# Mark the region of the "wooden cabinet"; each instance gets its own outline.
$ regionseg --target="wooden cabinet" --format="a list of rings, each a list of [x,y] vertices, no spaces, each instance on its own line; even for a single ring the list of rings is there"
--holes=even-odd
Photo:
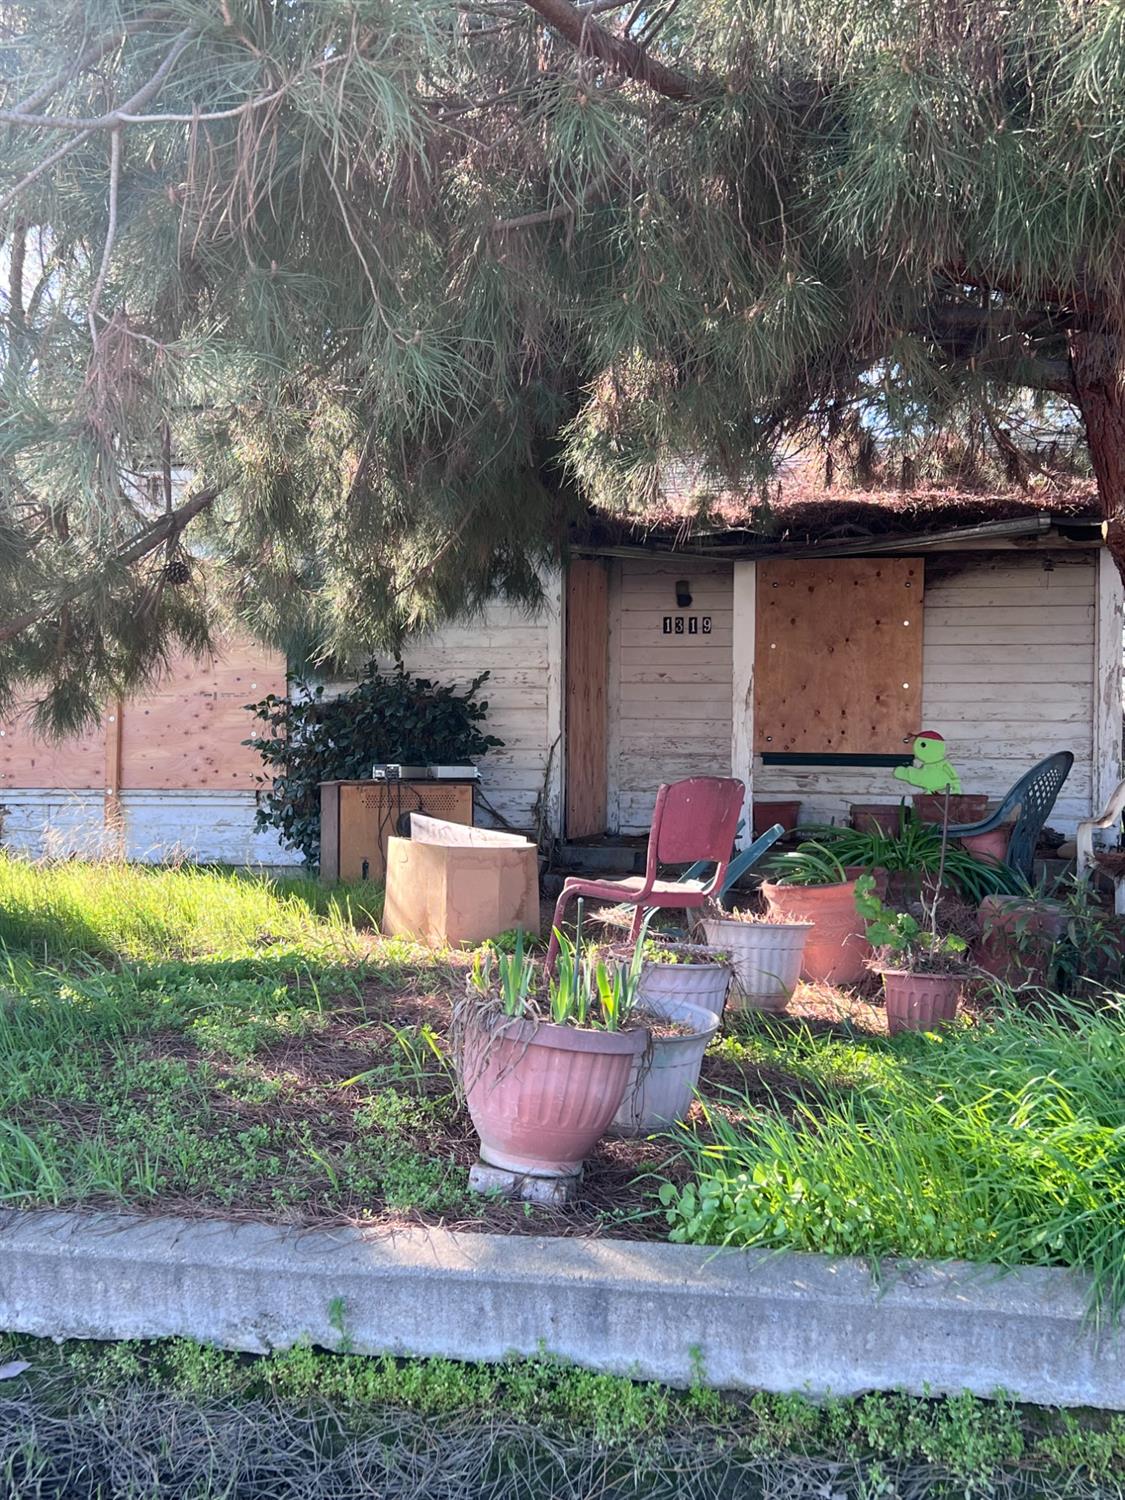
[[[388,838],[408,831],[407,816],[415,811],[456,823],[473,825],[473,781],[335,781],[321,784],[321,821],[320,878],[325,882],[369,880],[381,883],[385,877]]]

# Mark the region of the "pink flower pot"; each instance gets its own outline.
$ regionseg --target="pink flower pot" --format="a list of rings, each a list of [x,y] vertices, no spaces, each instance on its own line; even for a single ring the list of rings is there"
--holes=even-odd
[[[1006,856],[1012,825],[1002,825],[990,832],[960,837],[959,841],[963,847],[975,857],[997,863],[1003,863]]]
[[[461,1076],[468,1109],[481,1142],[481,1160],[510,1171],[548,1177],[575,1176],[585,1158],[609,1126],[623,1100],[634,1060],[649,1044],[649,1032],[642,1028],[611,1032],[501,1017],[488,1026],[479,1014],[467,1022],[460,1058]]]
[[[988,812],[988,795],[959,793],[948,795],[948,819],[950,824],[969,824],[983,820]],[[946,801],[946,794],[921,793],[914,795],[913,801],[915,814],[921,821],[942,825]]]
[[[883,979],[889,1032],[893,1035],[906,1031],[931,1031],[955,1019],[963,981],[960,975],[913,974],[901,971],[883,971]]]
[[[974,948],[974,959],[980,969],[1012,987],[1049,988],[1052,979],[1057,945],[1066,932],[1067,914],[1063,903],[1046,900],[1030,900],[1020,896],[990,895],[982,899],[979,909],[981,934]]]
[[[790,923],[813,923],[805,945],[800,975],[808,981],[835,984],[853,984],[863,978],[872,950],[865,937],[865,924],[855,907],[855,879],[825,887],[762,883],[762,892],[771,913]]]

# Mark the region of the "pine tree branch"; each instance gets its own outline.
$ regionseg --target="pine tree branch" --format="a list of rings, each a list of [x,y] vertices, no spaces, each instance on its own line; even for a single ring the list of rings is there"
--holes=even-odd
[[[598,60],[614,71],[644,84],[666,97],[681,101],[695,101],[704,92],[696,80],[655,60],[639,45],[629,37],[618,36],[608,31],[568,0],[525,0],[526,4],[571,42],[581,55]]]
[[[178,34],[163,61],[153,74],[124,104],[97,117],[70,117],[29,114],[21,110],[0,110],[0,123],[38,128],[88,132],[104,129],[113,129],[141,110],[159,91],[181,54],[197,35],[193,28],[186,28]]]
[[[87,315],[92,344],[96,347],[98,339],[96,320],[97,310],[108,274],[117,229],[119,188],[121,168],[121,143],[122,132],[120,128],[113,130],[110,139],[110,172],[107,227],[100,264],[91,294]]]
[[[13,106],[10,113],[15,116],[26,116],[37,109],[56,93],[62,86],[90,66],[99,61],[129,34],[141,28],[152,17],[141,17],[129,23],[89,44],[78,57],[60,68],[37,89]]]
[[[219,494],[217,486],[198,491],[176,510],[168,512],[113,554],[112,561],[119,566],[128,566],[142,559],[179,534],[195,517],[212,504]],[[73,584],[47,605],[31,610],[0,626],[0,644],[10,641],[27,629],[51,617],[97,586],[102,580],[101,573],[95,573]]]
[[[57,162],[72,152],[94,133],[90,130],[84,130],[70,138],[43,159],[0,198],[0,215],[4,212],[24,191]]]

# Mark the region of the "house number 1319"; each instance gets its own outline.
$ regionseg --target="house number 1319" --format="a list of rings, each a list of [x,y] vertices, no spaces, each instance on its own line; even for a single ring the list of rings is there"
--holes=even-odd
[[[712,618],[708,616],[692,615],[667,615],[662,618],[662,634],[685,635],[710,634],[712,630]]]

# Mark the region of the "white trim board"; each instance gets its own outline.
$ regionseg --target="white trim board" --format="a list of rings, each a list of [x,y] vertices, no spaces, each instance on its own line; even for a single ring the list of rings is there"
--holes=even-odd
[[[1122,775],[1123,691],[1123,626],[1125,622],[1125,586],[1108,548],[1099,551],[1097,570],[1094,657],[1093,743],[1092,752],[1093,776],[1093,815],[1097,816],[1108,803]]]
[[[754,692],[754,673],[756,642],[756,561],[736,561],[733,570],[732,642],[732,710],[731,775],[742,778],[745,783],[742,844],[747,847],[753,838],[752,800],[753,796]]]

